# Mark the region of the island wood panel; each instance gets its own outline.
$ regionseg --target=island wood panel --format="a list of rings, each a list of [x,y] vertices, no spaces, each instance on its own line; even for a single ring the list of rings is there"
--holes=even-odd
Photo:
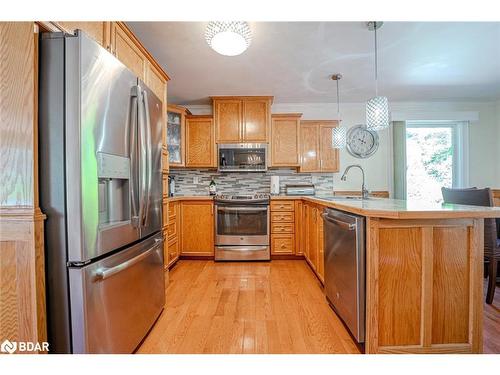
[[[213,104],[214,108],[214,118],[216,129],[216,139],[217,143],[239,143],[242,137],[241,131],[242,125],[242,100],[214,100]]]
[[[73,34],[76,29],[80,29],[106,49],[110,49],[110,32],[111,24],[110,22],[94,21],[58,21],[55,23],[67,31]]]
[[[464,343],[468,342],[469,302],[469,262],[468,253],[469,235],[467,226],[459,227],[434,228],[433,235],[433,245],[434,249],[432,269],[433,280],[432,297],[432,344]]]
[[[180,221],[181,255],[196,256],[214,256],[214,205],[212,201],[181,201],[180,208],[181,216]]]
[[[300,129],[300,118],[303,114],[273,114],[271,124],[271,166],[275,167],[290,166],[295,167],[300,164],[299,156],[300,150],[300,139],[299,135]]]
[[[255,142],[268,143],[268,128],[271,121],[270,118],[270,101],[265,99],[261,100],[259,98],[254,100],[243,100],[243,116],[242,139],[245,142]]]
[[[398,220],[367,218],[367,306],[366,353],[480,353],[482,349],[482,289],[483,219]]]
[[[314,124],[307,124],[301,123],[300,130],[300,136],[301,140],[300,149],[300,172],[314,172],[319,171],[320,167],[319,162],[319,128]]]
[[[0,95],[0,158],[2,165],[0,172],[1,185],[0,194],[0,343],[4,340],[41,342],[47,340],[46,325],[44,251],[43,234],[43,221],[45,217],[38,207],[38,167],[37,163],[38,145],[37,141],[38,111],[38,26],[31,22],[0,22],[0,80],[4,89]]]
[[[212,116],[187,116],[185,124],[186,128],[185,132],[186,136],[186,167],[216,167],[217,157],[216,159],[215,140],[215,131]]]
[[[416,345],[420,343],[421,293],[421,278],[422,268],[421,259],[422,255],[421,228],[392,228],[390,229],[380,229],[379,236],[379,259],[378,263],[379,271],[379,305],[384,307],[379,310],[378,321],[378,329],[379,333],[378,342],[380,346]]]

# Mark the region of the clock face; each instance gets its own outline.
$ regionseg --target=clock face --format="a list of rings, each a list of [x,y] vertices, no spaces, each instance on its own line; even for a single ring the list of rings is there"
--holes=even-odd
[[[377,132],[372,131],[368,130],[364,125],[357,125],[351,128],[350,128],[347,134],[347,149],[350,154],[356,157],[361,158],[366,158],[374,154],[378,148],[379,141]]]

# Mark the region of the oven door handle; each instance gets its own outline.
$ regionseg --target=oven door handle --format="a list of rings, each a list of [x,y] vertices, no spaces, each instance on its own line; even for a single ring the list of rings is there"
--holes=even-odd
[[[264,245],[262,246],[218,246],[217,249],[227,251],[233,251],[237,252],[246,251],[259,251],[266,250],[270,247]]]
[[[225,207],[217,206],[217,210],[219,211],[228,212],[261,212],[266,211],[269,209],[266,207]]]

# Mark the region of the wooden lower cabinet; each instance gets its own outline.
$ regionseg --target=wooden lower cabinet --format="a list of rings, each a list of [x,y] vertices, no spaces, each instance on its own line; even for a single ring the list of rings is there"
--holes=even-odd
[[[323,206],[307,202],[302,203],[302,221],[301,225],[303,229],[302,237],[303,241],[302,249],[306,260],[322,283],[324,282],[324,245],[323,222],[322,216]]]
[[[270,206],[271,214],[271,255],[292,255],[296,254],[296,241],[295,218],[295,205],[293,200],[276,200],[271,202]]]
[[[164,230],[165,237],[164,248],[164,252],[166,267],[169,268],[178,260],[180,254],[179,249],[179,245],[180,241],[178,233],[179,233],[180,209],[180,205],[178,201],[172,201],[168,203],[167,210],[168,222]]]
[[[202,201],[182,201],[180,209],[181,217],[180,221],[181,225],[181,255],[194,256],[214,256],[214,205],[212,200]]]

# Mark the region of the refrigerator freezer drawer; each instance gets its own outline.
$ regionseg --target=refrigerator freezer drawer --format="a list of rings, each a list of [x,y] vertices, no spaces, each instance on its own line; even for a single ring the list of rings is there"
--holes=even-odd
[[[70,294],[74,353],[131,353],[138,346],[161,312],[165,302],[163,259],[163,242],[161,233],[102,260],[84,267],[69,269],[71,290]]]

